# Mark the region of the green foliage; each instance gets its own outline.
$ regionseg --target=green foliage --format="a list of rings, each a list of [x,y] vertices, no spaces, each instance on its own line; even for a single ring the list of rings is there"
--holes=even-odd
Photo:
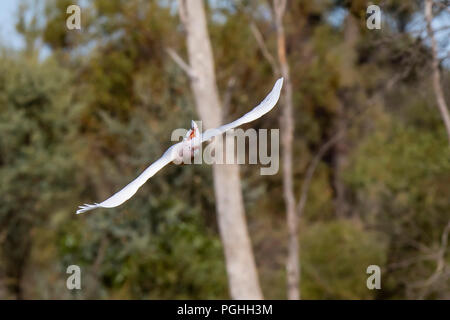
[[[369,230],[365,230],[359,222],[340,220],[327,223],[318,223],[309,226],[302,232],[301,241],[301,283],[302,295],[304,299],[375,299],[375,293],[367,288],[366,283],[367,275],[366,270],[369,265],[379,265],[382,269],[386,259],[385,246],[380,235]]]
[[[86,298],[101,296],[107,298],[159,299],[164,298],[180,299],[185,298],[227,298],[226,279],[221,245],[217,238],[205,229],[204,225],[198,218],[198,212],[189,209],[184,203],[172,197],[168,199],[158,199],[147,211],[143,213],[142,202],[138,208],[131,208],[124,217],[114,213],[98,216],[86,217],[85,227],[80,227],[80,221],[73,221],[64,226],[60,234],[59,250],[65,262],[78,261],[90,277],[100,276],[102,287],[95,286],[89,289]]]
[[[29,252],[32,240],[32,229],[45,221],[55,207],[67,206],[70,202],[74,170],[76,166],[77,157],[72,155],[72,150],[69,146],[75,147],[74,134],[76,127],[73,123],[77,116],[79,108],[73,100],[69,73],[50,60],[43,64],[36,64],[21,58],[0,57],[0,66],[0,193],[2,197],[2,205],[0,209],[0,226],[3,237],[1,252],[5,261],[3,265],[5,274],[11,278],[12,293],[21,296],[19,283]]]
[[[391,269],[387,276],[391,294],[414,294],[403,291],[409,288],[405,283],[426,279],[434,272],[435,262],[418,258],[424,254],[414,244],[420,243],[422,247],[428,247],[431,251],[435,250],[436,243],[440,243],[442,232],[449,219],[448,210],[448,196],[446,187],[450,181],[450,152],[445,134],[442,129],[435,132],[421,128],[394,123],[389,120],[378,124],[379,128],[364,142],[352,158],[352,162],[346,174],[346,180],[353,190],[355,198],[355,208],[367,223],[374,226],[391,240],[389,249],[391,253],[389,262],[393,265],[406,261],[418,259],[417,263],[407,264],[399,269]]]
[[[185,58],[185,31],[176,13],[176,1],[102,0],[82,2],[82,32],[65,29],[67,0],[45,1],[44,17],[24,6],[16,26],[28,45],[22,52],[3,51],[0,62],[0,298],[134,298],[139,299],[228,298],[224,257],[216,225],[213,183],[209,166],[167,166],[140,189],[132,199],[119,208],[75,216],[76,205],[103,200],[129,182],[170,145],[171,130],[190,126],[190,119],[197,119],[187,76],[165,53],[169,46]],[[288,1],[289,8],[284,19],[295,110],[294,181],[296,195],[300,194],[306,170],[322,145],[344,125],[348,133],[324,154],[314,174],[300,228],[301,296],[308,299],[447,298],[450,285],[443,272],[435,281],[431,278],[437,267],[436,257],[449,216],[450,151],[428,78],[430,55],[428,46],[412,38],[404,29],[421,7],[395,0],[387,1],[382,11],[391,21],[379,32],[369,31],[363,26],[367,1]],[[229,95],[229,105],[224,112],[224,122],[247,112],[266,92],[275,76],[248,26],[254,22],[262,34],[269,51],[277,59],[276,34],[267,2],[208,1],[207,10],[208,29],[213,46],[219,93]],[[261,177],[257,165],[241,166],[242,188],[250,232],[265,298],[286,299],[285,275],[286,225],[281,174]],[[65,289],[66,266],[78,263],[83,269],[83,291],[74,294]],[[382,290],[376,292],[366,289],[366,268],[373,263],[382,266]],[[280,106],[250,125],[255,128],[279,128]],[[348,14],[340,26],[327,21],[338,9]],[[46,60],[37,59],[40,41],[52,50]],[[448,89],[448,69],[442,68],[443,87]],[[343,201],[348,210],[340,215],[337,202]],[[344,189],[343,198],[338,199],[337,184]],[[444,262],[449,263],[448,254],[444,252]]]

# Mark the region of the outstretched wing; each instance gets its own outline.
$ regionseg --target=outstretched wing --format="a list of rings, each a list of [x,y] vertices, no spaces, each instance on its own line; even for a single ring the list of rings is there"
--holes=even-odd
[[[279,78],[276,82],[272,90],[271,91],[262,102],[250,111],[238,119],[230,123],[214,129],[209,129],[205,131],[202,135],[202,142],[208,141],[215,136],[222,134],[228,130],[232,129],[241,125],[255,120],[259,118],[270,111],[276,104],[279,99],[282,86],[283,82],[283,78]]]
[[[146,181],[160,170],[166,165],[173,161],[177,156],[179,143],[170,147],[163,155],[163,156],[152,164],[134,180],[125,187],[106,200],[100,203],[82,205],[76,212],[78,214],[101,207],[106,208],[112,208],[120,205],[132,197],[136,192]],[[215,129],[206,130],[202,135],[202,142],[208,141],[215,136],[223,133],[230,129],[234,128],[246,123],[256,120],[271,110],[275,105],[279,98],[283,82],[283,78],[279,78],[276,82],[272,90],[260,104],[244,115],[240,118],[230,123]]]
[[[110,208],[115,207],[120,205],[132,197],[141,186],[151,177],[164,167],[175,159],[177,155],[177,148],[180,143],[177,143],[169,148],[163,155],[163,156],[156,161],[147,168],[134,180],[122,189],[109,198],[104,201],[100,203],[90,204],[86,204],[82,206],[79,206],[79,209],[75,212],[78,214],[101,207],[106,208]]]

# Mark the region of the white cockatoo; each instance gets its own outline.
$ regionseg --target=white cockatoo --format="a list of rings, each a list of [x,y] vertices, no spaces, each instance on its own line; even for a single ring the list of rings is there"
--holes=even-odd
[[[98,208],[111,208],[119,206],[132,197],[143,184],[165,166],[173,161],[180,162],[186,156],[192,157],[199,148],[202,143],[211,139],[216,136],[241,125],[255,120],[267,113],[275,106],[279,98],[283,82],[283,78],[279,78],[276,82],[272,90],[260,104],[238,119],[230,123],[214,129],[206,130],[202,135],[199,131],[197,124],[193,121],[190,129],[182,141],[171,146],[162,156],[147,168],[134,180],[122,189],[101,203],[87,204],[80,206],[76,213],[78,214]]]

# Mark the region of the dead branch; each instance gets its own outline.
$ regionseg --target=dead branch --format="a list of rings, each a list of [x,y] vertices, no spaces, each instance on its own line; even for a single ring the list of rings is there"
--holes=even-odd
[[[261,51],[261,52],[265,58],[269,63],[271,66],[274,75],[278,76],[280,73],[280,71],[275,59],[268,49],[265,43],[263,36],[254,22],[250,23],[250,28],[255,39]]]
[[[165,48],[166,51],[175,63],[192,79],[196,79],[195,73],[194,72],[190,66],[177,54],[174,50],[170,48]]]
[[[316,169],[322,158],[326,153],[338,140],[344,136],[344,131],[340,131],[325,143],[322,145],[317,153],[314,157],[307,169],[305,177],[302,184],[301,191],[301,195],[297,207],[296,211],[299,218],[301,217],[305,207],[307,199],[312,178]]]
[[[438,107],[441,114],[442,119],[445,125],[448,137],[449,143],[450,145],[450,117],[447,104],[445,100],[441,82],[439,67],[439,61],[437,55],[437,44],[431,24],[432,24],[433,16],[432,10],[433,2],[432,0],[426,0],[425,5],[425,13],[426,21],[428,36],[430,38],[432,55],[433,85]]]

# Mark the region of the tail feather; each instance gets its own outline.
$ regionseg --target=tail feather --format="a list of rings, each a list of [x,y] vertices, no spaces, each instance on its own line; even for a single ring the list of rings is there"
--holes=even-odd
[[[94,203],[96,204],[84,204],[83,206],[79,206],[79,208],[76,212],[76,214],[84,213],[84,212],[88,211],[101,207],[98,203]]]

